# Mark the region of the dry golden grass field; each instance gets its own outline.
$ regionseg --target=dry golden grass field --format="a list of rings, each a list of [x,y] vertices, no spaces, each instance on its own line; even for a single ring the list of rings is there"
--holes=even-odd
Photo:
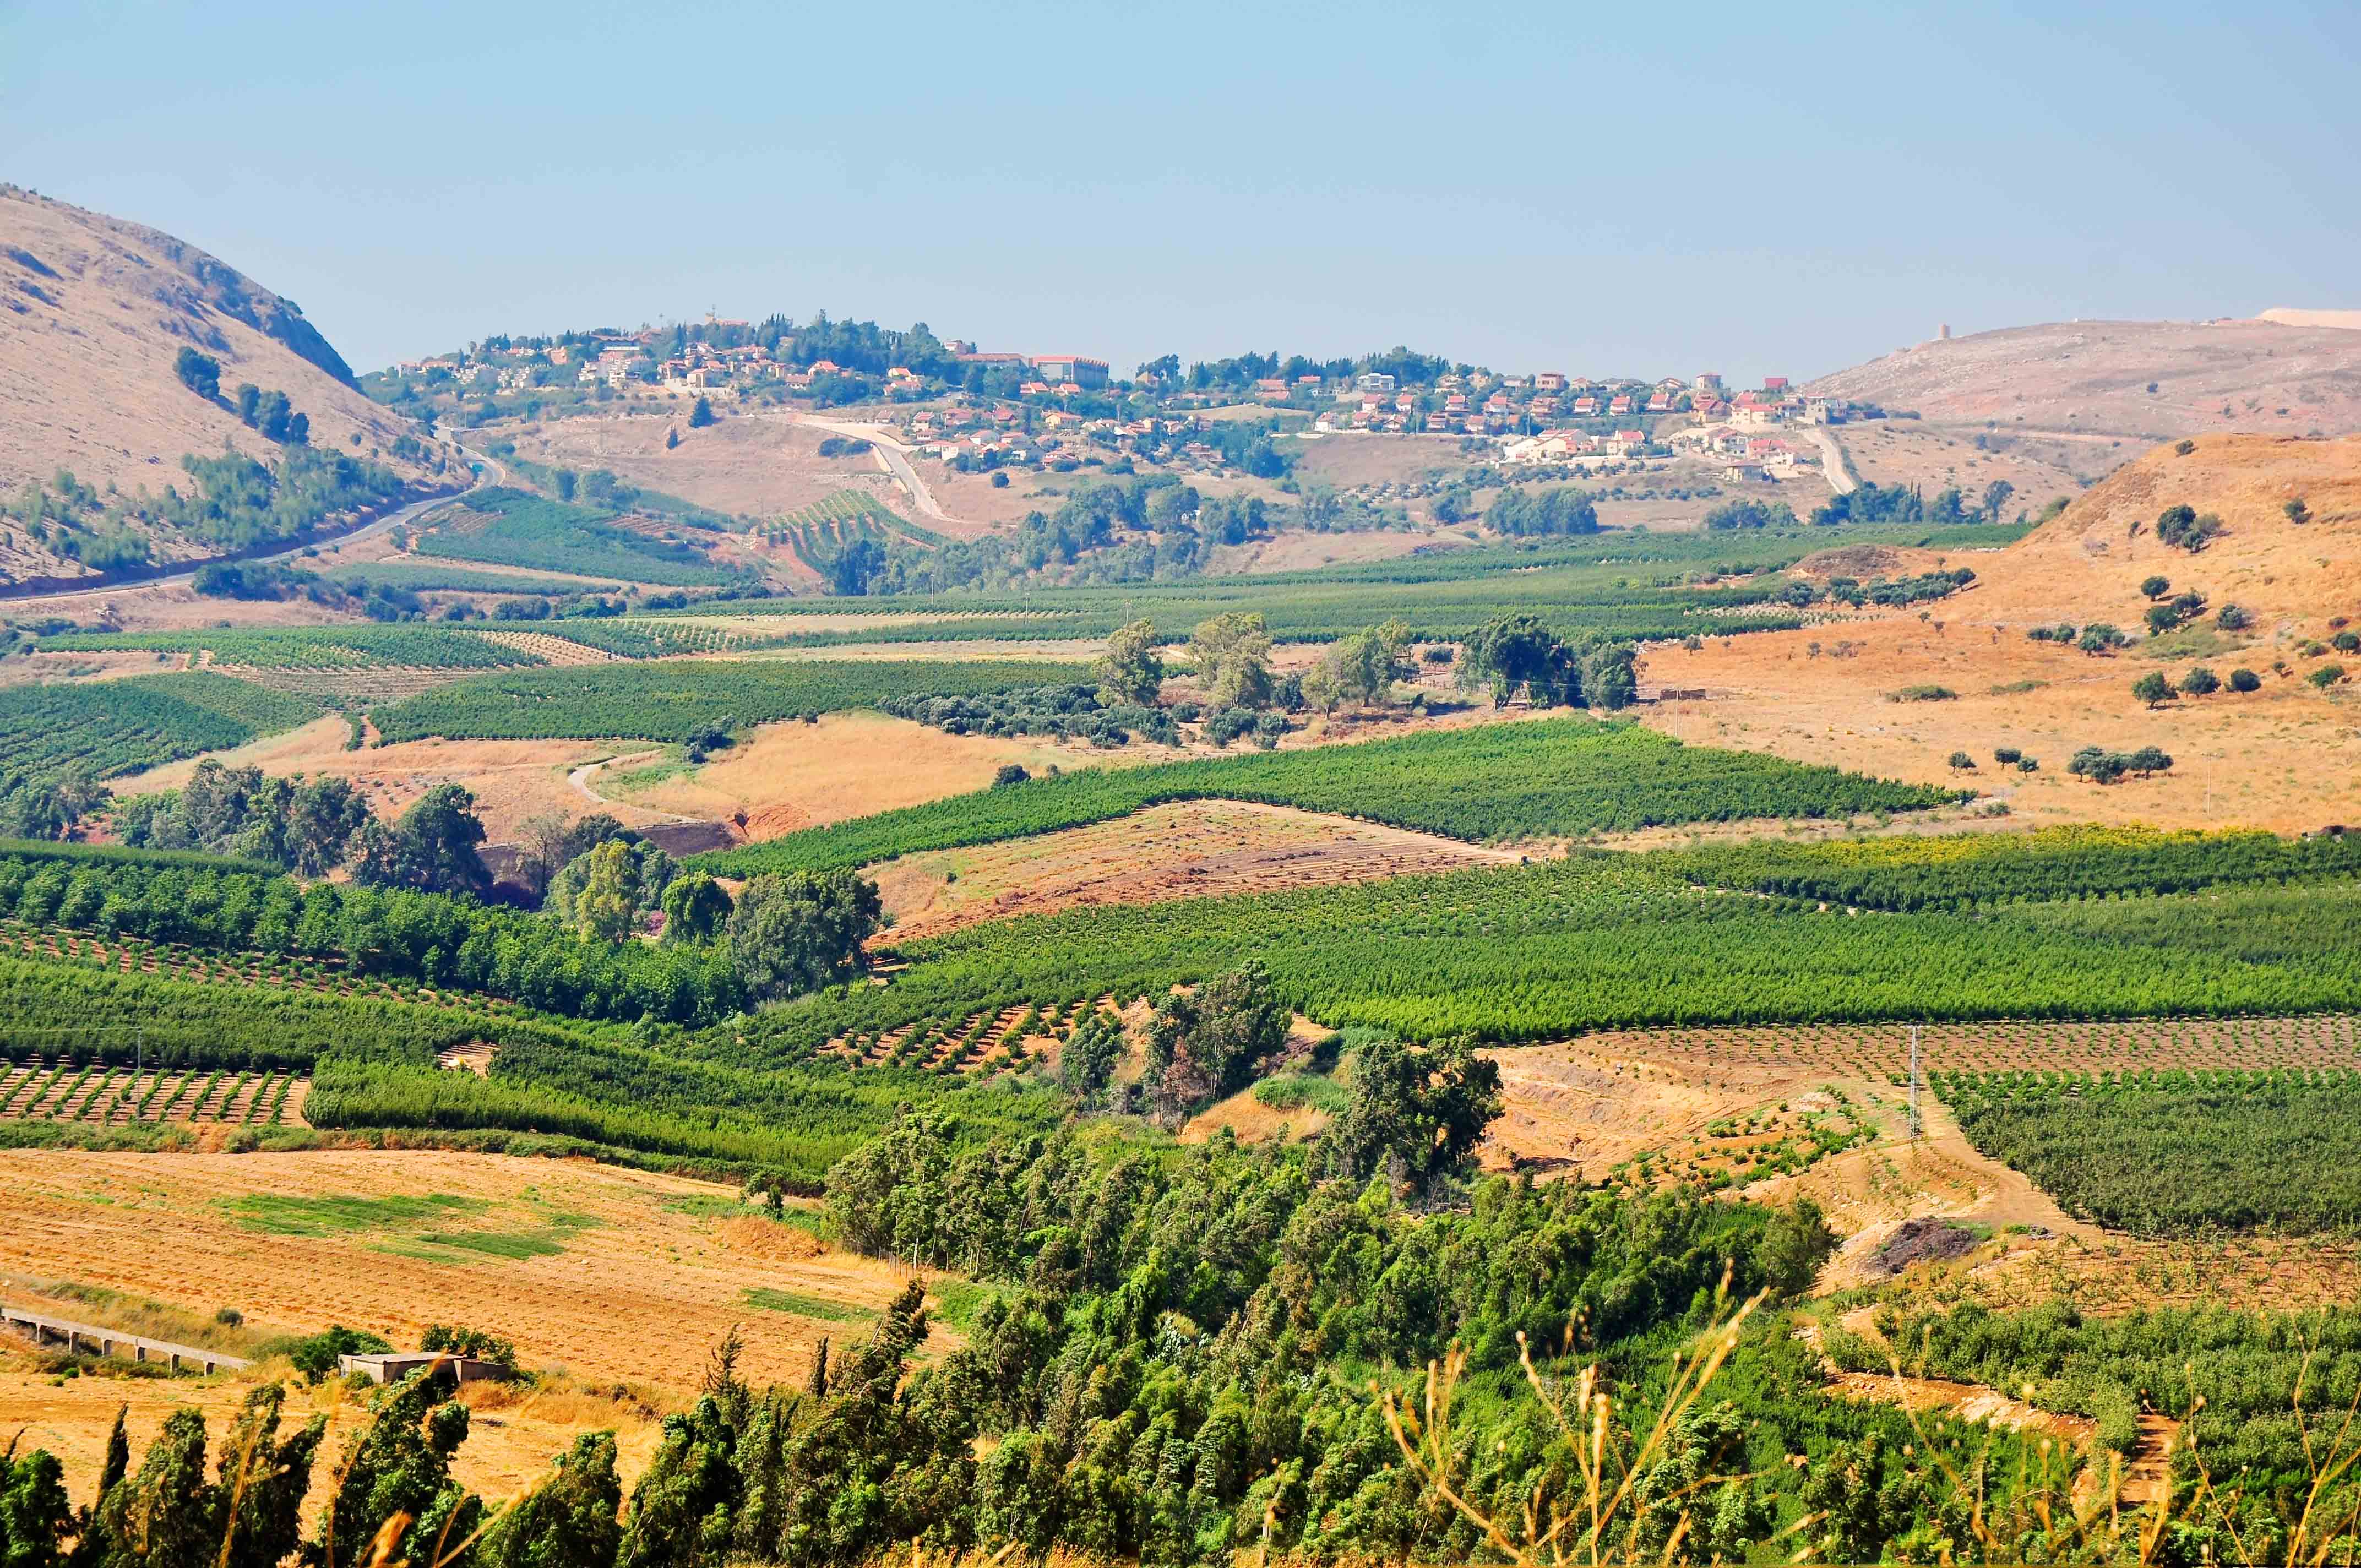
[[[1157,806],[1121,818],[1008,843],[914,855],[873,870],[902,940],[936,935],[979,922],[1086,905],[1154,903],[1174,898],[1251,894],[1517,861],[1515,852],[1286,807],[1243,802],[1204,801]]]
[[[2202,439],[2186,456],[2160,446],[2079,498],[2063,515],[2004,552],[1941,555],[1898,552],[1891,571],[1967,565],[1980,575],[1971,589],[1934,605],[1782,632],[1651,649],[1643,671],[1652,687],[1707,691],[1708,699],[1668,702],[1648,708],[1645,722],[1692,741],[1735,746],[1922,782],[1977,784],[2037,821],[2148,822],[2169,827],[2237,825],[2296,831],[2361,819],[2361,716],[2352,678],[2323,690],[2308,675],[2341,661],[2326,644],[2361,613],[2361,437],[2333,442],[2230,435]],[[2157,744],[2177,759],[2171,773],[2103,788],[2064,773],[2072,752],[2092,744],[2122,750]],[[2224,677],[2240,666],[2262,675],[2261,691],[2183,698],[2151,710],[2130,696],[2133,681],[2153,669],[2174,680],[2200,663]],[[2154,574],[2207,596],[2209,612],[2190,629],[2150,641],[2142,633],[2142,580]],[[2167,547],[2152,532],[2158,512],[2181,501],[2221,516],[2229,531],[2200,554]],[[2098,657],[2025,636],[2035,626],[2115,624],[2134,638],[2119,655]],[[2215,630],[2210,612],[2228,603],[2246,609],[2255,624],[2235,636]],[[1992,757],[2003,746],[2040,758],[2040,773],[2001,772]],[[1951,699],[1897,702],[1894,696],[1916,686],[1941,686]],[[1953,751],[1967,751],[1978,771],[1962,776],[1948,766]],[[2310,521],[2290,522],[2281,508],[2300,498]]]
[[[513,439],[521,457],[583,471],[604,468],[633,485],[664,492],[731,516],[774,516],[799,510],[840,489],[861,490],[901,510],[901,494],[867,454],[822,457],[818,449],[827,433],[775,416],[733,413],[701,430],[689,427],[689,402],[676,407],[489,427],[485,437]],[[677,432],[678,445],[667,449],[667,435]]]
[[[733,1188],[590,1164],[428,1151],[342,1149],[291,1154],[98,1154],[55,1150],[0,1152],[0,1299],[71,1320],[246,1353],[263,1337],[346,1324],[411,1347],[429,1321],[481,1328],[512,1340],[527,1370],[560,1372],[538,1390],[471,1389],[479,1421],[464,1454],[463,1475],[489,1495],[504,1496],[539,1473],[577,1431],[620,1429],[629,1471],[653,1444],[653,1417],[694,1397],[708,1349],[737,1324],[751,1380],[801,1383],[818,1339],[862,1336],[901,1281],[893,1266],[828,1250],[807,1223],[777,1222],[740,1205]],[[283,1362],[206,1379],[68,1378],[57,1383],[23,1340],[0,1334],[0,1428],[60,1453],[71,1480],[93,1475],[116,1404],[131,1402],[135,1445],[180,1402],[226,1411],[257,1377],[289,1375]],[[314,1397],[347,1426],[357,1409],[324,1391]],[[216,1328],[213,1314],[234,1306],[247,1320],[240,1331]]]

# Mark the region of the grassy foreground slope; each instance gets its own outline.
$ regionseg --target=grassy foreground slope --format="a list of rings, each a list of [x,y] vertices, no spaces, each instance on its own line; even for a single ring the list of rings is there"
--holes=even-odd
[[[795,868],[858,867],[916,852],[994,842],[1096,822],[1176,800],[1237,799],[1332,812],[1468,840],[1495,841],[1632,829],[1663,824],[1787,817],[1817,817],[1933,806],[1957,795],[1757,755],[1684,745],[1630,725],[1565,718],[1418,733],[1354,745],[1259,753],[1126,769],[1085,770],[982,791],[797,833],[715,855],[706,864],[731,875]]]

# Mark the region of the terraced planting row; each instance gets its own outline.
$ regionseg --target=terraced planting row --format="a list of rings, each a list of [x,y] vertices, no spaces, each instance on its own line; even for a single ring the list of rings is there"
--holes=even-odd
[[[1064,1040],[1093,1010],[1117,1011],[1115,998],[1104,997],[1047,1006],[1012,1006],[976,1012],[949,1025],[914,1025],[830,1040],[819,1054],[860,1068],[906,1067],[935,1073],[984,1079],[1022,1069],[1037,1057],[1026,1042],[1044,1037]]]
[[[2103,1071],[2361,1066],[2361,1019],[2345,1013],[2287,1017],[2159,1018],[2114,1021],[1994,1021],[1933,1024],[1919,1028],[1921,1072]],[[1907,1073],[1910,1029],[1905,1025],[1877,1024],[1618,1030],[1585,1036],[1586,1044],[1614,1054],[1691,1061],[1707,1069],[1719,1063],[1784,1066],[1859,1077],[1893,1078]]]
[[[34,1057],[8,1063],[0,1073],[0,1121],[49,1120],[107,1125],[177,1123],[246,1125],[306,1125],[302,1110],[309,1091],[309,1078],[282,1070],[244,1071],[212,1069],[147,1070],[54,1058]]]
[[[198,982],[276,988],[323,994],[456,1005],[462,998],[419,986],[402,986],[381,979],[355,977],[335,959],[292,958],[249,952],[225,953],[214,949],[129,938],[104,938],[63,929],[32,927],[19,921],[0,921],[0,951],[74,963],[126,974],[133,973]],[[515,1004],[500,999],[470,995],[464,1000],[473,1009],[515,1011]],[[5,1035],[7,1025],[0,1021],[0,1035]]]

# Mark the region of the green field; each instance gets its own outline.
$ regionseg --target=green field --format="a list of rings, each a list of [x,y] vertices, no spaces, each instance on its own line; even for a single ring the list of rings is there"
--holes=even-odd
[[[963,695],[1086,679],[1087,667],[1078,663],[1015,661],[802,662],[672,661],[544,669],[467,679],[422,693],[373,711],[371,717],[390,742],[427,737],[541,739],[631,738],[681,742],[703,726],[723,722],[743,724],[873,706],[886,697],[909,694]]]
[[[1929,1087],[1954,1110],[1963,1132],[1979,1150],[2026,1174],[2075,1217],[2140,1234],[2201,1234],[2217,1231],[2349,1232],[2361,1223],[2361,1076],[2349,1069],[2333,1071],[1935,1074]]]
[[[2361,872],[2361,834],[2331,834],[2290,840],[2265,832],[2164,833],[2143,828],[2063,827],[2028,834],[1965,834],[1937,839],[1871,839],[1808,846],[1764,839],[1688,851],[1678,862],[1692,879],[1710,884],[1876,910],[1969,909],[2133,894],[2171,894],[2225,884],[2279,884],[2323,878],[2347,879]]]
[[[514,489],[496,488],[470,496],[463,510],[443,514],[439,526],[416,535],[412,551],[419,555],[585,575],[675,587],[712,586],[742,579],[747,574],[714,565],[703,551],[688,543],[673,543],[612,524],[616,514],[535,497]]]
[[[1464,1033],[1509,1043],[1633,1026],[2294,1014],[2361,1008],[2361,883],[2024,905],[2003,914],[1866,915],[1693,884],[1679,853],[1589,852],[1562,861],[1259,895],[1094,908],[984,924],[899,948],[910,964],[891,987],[804,1002],[761,1014],[744,1044],[715,1048],[731,1060],[802,1061],[830,1039],[955,1024],[982,1012],[1110,994],[1129,999],[1205,980],[1252,959],[1268,966],[1288,1002],[1324,1025],[1363,1025],[1424,1040]]]
[[[622,586],[614,580],[585,581],[477,570],[459,565],[404,560],[352,564],[322,564],[322,575],[338,585],[385,586],[419,592],[443,590],[559,598],[591,592],[617,593]]]
[[[231,747],[305,723],[324,710],[318,702],[210,672],[188,672],[101,682],[21,685],[0,689],[0,771],[46,778],[80,766],[101,777],[137,771],[199,753]]]
[[[1565,718],[1419,733],[1371,742],[1121,769],[1091,769],[995,788],[794,834],[711,858],[710,868],[737,876],[765,870],[867,865],[918,851],[999,841],[1099,821],[1170,801],[1214,798],[1249,800],[1335,813],[1473,841],[1503,841],[1634,829],[1661,824],[1756,818],[1845,817],[1867,811],[1923,809],[1958,797],[1949,792],[1883,781],[1758,754],[1691,747],[1631,725]]]
[[[764,539],[773,545],[785,545],[796,558],[814,570],[825,573],[838,554],[856,541],[866,540],[881,544],[900,539],[925,547],[942,543],[942,536],[907,521],[866,491],[838,490],[814,504],[785,515],[763,529]]]
[[[1619,531],[1545,543],[1465,546],[1385,562],[1288,573],[1017,592],[753,600],[731,606],[732,612],[794,619],[814,614],[939,612],[943,619],[885,629],[807,634],[804,642],[1101,636],[1129,620],[1150,617],[1167,636],[1180,638],[1203,619],[1227,612],[1262,613],[1281,641],[1329,641],[1399,615],[1419,639],[1457,640],[1502,614],[1534,613],[1572,638],[1626,640],[1672,638],[1800,625],[1803,617],[1778,598],[1787,581],[1775,575],[1815,551],[1864,543],[1923,544],[1959,551],[1953,564],[2023,537],[2015,528],[1974,526],[1949,530],[1863,528],[1710,534]]]
[[[42,639],[38,647],[47,652],[146,651],[208,654],[219,664],[258,668],[330,671],[392,666],[450,669],[500,669],[543,663],[541,656],[493,641],[473,631],[426,624],[285,628],[216,628],[167,632],[68,634]]]

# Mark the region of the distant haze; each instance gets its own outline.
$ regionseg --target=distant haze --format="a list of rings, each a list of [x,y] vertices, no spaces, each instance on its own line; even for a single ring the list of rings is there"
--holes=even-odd
[[[1400,343],[1505,368],[1814,377],[1936,335],[2081,317],[2187,320],[2248,315],[2274,299],[2346,304],[2361,224],[2349,173],[2361,160],[2361,6],[2081,7],[1546,8],[1507,16],[1436,6],[610,6],[422,3],[399,13],[232,1],[208,5],[0,6],[0,82],[11,129],[3,178],[181,236],[284,293],[361,369],[505,331],[826,310],[1026,351],[1201,358],[1255,349],[1341,356]]]

